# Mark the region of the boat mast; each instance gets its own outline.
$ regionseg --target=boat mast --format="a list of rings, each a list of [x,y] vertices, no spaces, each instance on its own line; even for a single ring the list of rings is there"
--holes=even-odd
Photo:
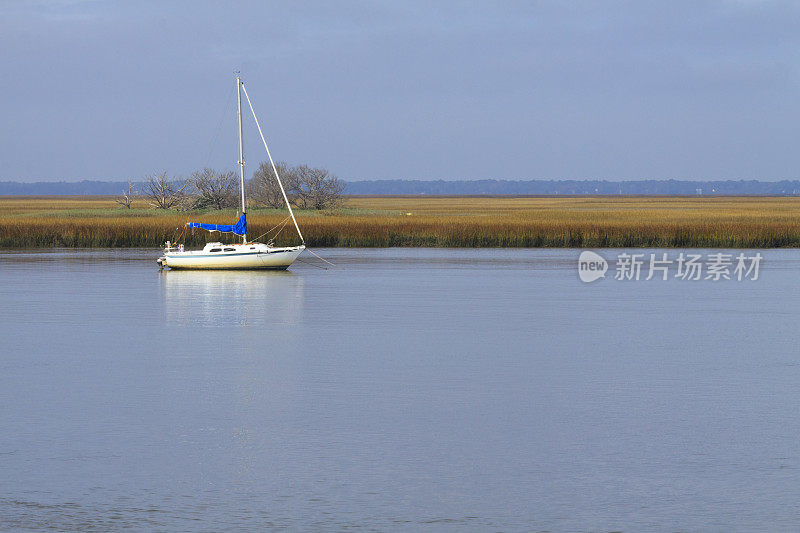
[[[238,75],[236,79],[237,89],[237,110],[238,122],[239,144],[239,155],[240,177],[241,202],[242,206],[242,213],[244,216],[246,211],[245,204],[245,194],[244,171],[243,142],[242,117],[241,112],[241,89],[242,85],[240,77]],[[243,241],[243,245],[247,243],[246,233],[242,235]]]

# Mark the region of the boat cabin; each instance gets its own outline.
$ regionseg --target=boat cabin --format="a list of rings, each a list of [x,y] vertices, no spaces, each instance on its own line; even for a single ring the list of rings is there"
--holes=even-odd
[[[240,243],[236,244],[224,244],[220,242],[210,242],[205,245],[202,251],[203,254],[220,253],[226,253],[263,252],[267,251],[269,247],[261,243],[248,243],[244,244]]]

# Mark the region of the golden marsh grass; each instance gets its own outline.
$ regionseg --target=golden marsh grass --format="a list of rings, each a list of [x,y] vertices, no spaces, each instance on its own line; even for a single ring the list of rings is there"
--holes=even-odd
[[[398,246],[479,247],[706,247],[763,248],[800,246],[800,198],[786,197],[412,197],[359,197],[347,199],[343,208],[329,211],[298,211],[298,221],[309,245],[365,247]],[[47,247],[160,247],[166,239],[174,240],[186,220],[231,223],[235,218],[235,211],[179,213],[148,209],[141,201],[130,210],[118,208],[111,197],[0,197],[0,248]],[[284,220],[288,213],[283,210],[254,209],[249,212],[249,237],[255,237]],[[196,230],[185,235],[185,242],[191,246],[223,238],[219,234]],[[289,225],[276,242],[286,244],[297,241]]]

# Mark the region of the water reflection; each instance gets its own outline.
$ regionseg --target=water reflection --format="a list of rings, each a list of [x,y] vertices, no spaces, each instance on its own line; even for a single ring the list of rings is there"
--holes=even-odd
[[[302,314],[304,278],[289,271],[163,271],[160,275],[167,323],[178,325],[225,326],[257,325],[269,323],[297,324]]]

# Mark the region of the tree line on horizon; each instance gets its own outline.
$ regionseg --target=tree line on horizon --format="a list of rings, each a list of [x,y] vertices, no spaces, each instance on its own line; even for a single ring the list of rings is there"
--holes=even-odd
[[[166,210],[173,209],[181,211],[207,209],[221,210],[240,206],[239,178],[235,172],[206,168],[194,172],[187,178],[175,177],[164,171],[154,173],[146,177],[142,185],[138,187],[129,181],[127,187],[115,200],[121,207],[130,209],[136,199],[143,199],[153,208]],[[275,166],[283,184],[286,197],[294,208],[322,210],[340,205],[345,185],[338,177],[325,168],[315,168],[304,164],[292,165],[279,161]],[[250,178],[244,182],[248,205],[254,207],[283,208],[286,203],[272,167],[268,162],[262,162]]]
[[[341,181],[340,184],[344,186],[343,195],[513,195],[525,196],[552,195],[579,195],[602,196],[633,195],[698,195],[698,188],[701,195],[731,195],[800,196],[800,180],[788,179],[778,181],[742,180],[657,180],[653,179],[616,181],[596,179],[592,180],[519,180],[499,179],[459,180],[382,179],[377,180]],[[36,182],[0,181],[0,195],[118,195],[121,189],[126,188],[125,181],[82,180],[77,182],[40,181]],[[143,181],[134,181],[130,188],[137,193],[142,189]]]

